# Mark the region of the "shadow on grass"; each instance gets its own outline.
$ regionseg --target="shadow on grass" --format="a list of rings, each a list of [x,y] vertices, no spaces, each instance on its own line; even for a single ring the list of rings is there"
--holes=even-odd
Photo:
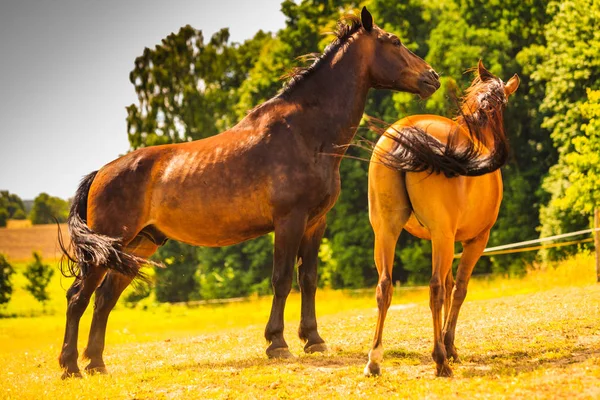
[[[498,376],[512,376],[545,368],[563,368],[571,364],[582,363],[591,358],[600,358],[600,347],[596,346],[589,347],[549,348],[524,351],[504,352],[500,351],[483,355],[470,355],[466,357],[464,362],[451,364],[457,376],[466,378]],[[291,367],[308,367],[334,369],[342,369],[358,367],[362,368],[366,363],[368,359],[367,351],[343,351],[322,355],[301,356],[293,359],[277,360],[259,356],[243,359],[233,360],[198,362],[186,362],[174,365],[168,365],[158,368],[180,371],[190,370],[194,371],[211,370],[238,370],[242,369],[284,366]],[[402,365],[407,367],[418,366],[433,366],[434,364],[429,353],[409,351],[402,349],[393,349],[385,353],[383,367],[390,367]]]
[[[468,357],[460,371],[464,377],[512,376],[530,372],[540,369],[557,368],[564,368],[570,365],[575,364],[582,363],[589,359],[600,357],[600,347],[596,346],[584,347],[574,347],[551,347],[526,351],[521,350],[507,353],[498,352],[479,356],[475,355]]]

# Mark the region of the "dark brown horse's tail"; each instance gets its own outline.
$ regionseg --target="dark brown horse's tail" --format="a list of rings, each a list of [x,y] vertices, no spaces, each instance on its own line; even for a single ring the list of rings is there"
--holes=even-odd
[[[61,273],[66,277],[84,278],[89,273],[90,268],[99,267],[109,268],[127,276],[141,277],[140,268],[143,264],[147,264],[148,260],[121,251],[122,244],[120,238],[115,238],[93,232],[87,225],[87,208],[88,194],[93,181],[98,171],[95,171],[84,177],[79,185],[72,203],[67,223],[71,239],[71,244],[65,247],[59,227],[58,243],[63,253],[60,264]]]
[[[387,130],[372,125],[372,129],[390,138],[396,142],[393,150],[388,152],[379,151],[375,148],[375,153],[383,164],[393,169],[409,172],[418,172],[429,171],[433,173],[443,173],[446,177],[467,176],[480,176],[495,171],[506,164],[509,154],[509,145],[504,133],[501,121],[494,123],[490,119],[488,127],[493,134],[493,146],[487,154],[483,155],[481,143],[485,144],[479,127],[467,125],[470,135],[478,140],[464,146],[458,147],[458,129],[450,133],[446,145],[427,133],[424,129],[414,126],[404,127],[398,130],[391,128]]]

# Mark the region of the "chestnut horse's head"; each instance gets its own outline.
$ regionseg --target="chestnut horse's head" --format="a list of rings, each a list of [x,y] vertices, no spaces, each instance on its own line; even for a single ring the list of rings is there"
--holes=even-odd
[[[366,59],[369,65],[369,72],[372,86],[376,88],[389,89],[408,92],[418,94],[422,99],[430,96],[440,87],[439,76],[431,67],[431,66],[404,46],[398,37],[374,25],[372,16],[364,6],[361,13],[361,20],[362,26],[365,31],[362,36],[364,53],[368,55]]]
[[[462,111],[464,115],[482,116],[484,114],[502,111],[508,101],[509,96],[515,92],[520,84],[520,80],[517,74],[512,77],[505,83],[486,69],[481,60],[480,60],[476,69],[476,76],[471,85],[467,90],[463,100]]]

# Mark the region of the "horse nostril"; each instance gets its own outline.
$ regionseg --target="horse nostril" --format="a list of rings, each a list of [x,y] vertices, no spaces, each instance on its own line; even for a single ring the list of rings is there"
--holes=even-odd
[[[431,69],[429,71],[432,76],[433,74],[433,77],[437,80],[439,80],[439,76],[437,72],[435,70]]]

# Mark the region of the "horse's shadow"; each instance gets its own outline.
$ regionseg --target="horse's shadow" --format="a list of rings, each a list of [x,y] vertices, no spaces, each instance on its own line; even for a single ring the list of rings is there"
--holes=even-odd
[[[460,363],[452,363],[456,376],[461,376],[466,378],[490,376],[512,376],[522,373],[530,372],[540,368],[555,367],[562,368],[575,363],[581,363],[591,358],[600,357],[600,346],[593,347],[575,347],[567,349],[555,347],[541,348],[522,351],[504,352],[500,350],[484,354],[470,353],[465,352]],[[248,358],[198,362],[192,361],[162,367],[178,371],[189,370],[237,370],[249,368],[284,366],[297,366],[332,369],[363,367],[368,359],[367,351],[340,351],[330,352],[323,355],[303,355],[289,359],[271,359],[261,356],[256,356]],[[407,350],[402,348],[395,348],[385,352],[383,366],[390,369],[400,366],[433,366],[433,361],[429,352]],[[544,357],[551,353],[553,357]]]

